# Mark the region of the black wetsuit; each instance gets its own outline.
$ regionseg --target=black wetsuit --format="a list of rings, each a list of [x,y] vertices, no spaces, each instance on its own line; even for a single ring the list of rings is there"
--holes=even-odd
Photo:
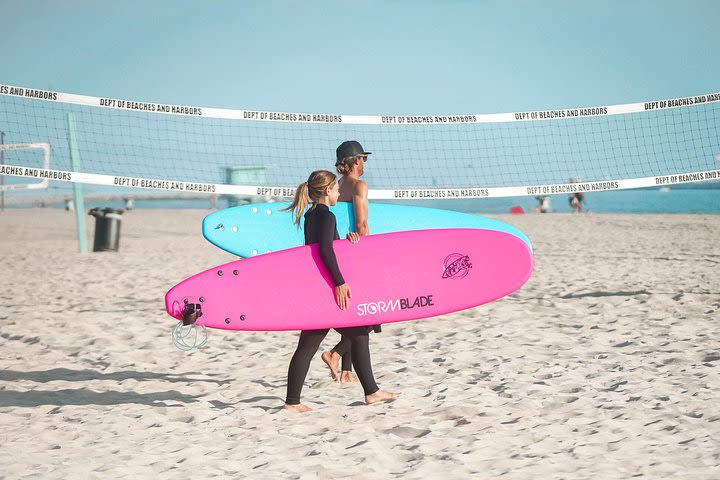
[[[336,287],[345,283],[344,279],[340,271],[332,244],[333,240],[339,239],[335,217],[325,205],[318,204],[304,215],[305,245],[318,243],[320,256]],[[308,330],[301,332],[297,348],[289,365],[286,404],[300,404],[300,397],[305,378],[312,358],[330,329]],[[372,327],[336,328],[350,346],[350,354],[342,357],[351,356],[353,365],[366,395],[373,394],[379,390],[374,378],[370,359],[368,334]]]
[[[336,227],[336,218],[330,211],[328,207],[322,204],[318,204],[306,212],[304,216],[304,229],[305,245],[318,244],[321,258],[331,276],[335,286],[343,285],[345,281],[339,269],[336,257],[333,248],[332,242],[339,239],[339,235]]]
[[[316,244],[320,246],[319,252],[324,264],[328,270],[335,286],[341,285],[345,282],[338,267],[337,260],[332,247],[332,241],[340,239],[336,226],[336,220],[334,216],[325,205],[319,204],[315,208],[308,211],[305,215],[304,229],[305,245]],[[336,352],[341,355],[342,363],[341,369],[345,371],[352,371],[352,360],[351,343],[348,338],[343,336],[340,341],[333,349]]]

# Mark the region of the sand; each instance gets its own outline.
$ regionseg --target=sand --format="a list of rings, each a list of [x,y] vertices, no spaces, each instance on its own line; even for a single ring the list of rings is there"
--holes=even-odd
[[[536,271],[522,290],[491,304],[439,318],[388,325],[370,341],[379,386],[403,393],[393,404],[365,406],[359,384],[333,384],[318,353],[311,366],[302,400],[315,409],[305,415],[283,411],[287,366],[298,336],[293,332],[211,332],[207,348],[185,354],[169,341],[173,321],[164,312],[163,293],[186,276],[235,258],[205,242],[198,230],[205,211],[134,211],[124,214],[120,252],[78,254],[73,214],[58,210],[31,209],[0,212],[0,478],[406,478],[410,479],[459,478],[638,478],[720,479],[720,216],[623,215],[535,215],[495,217],[520,227],[535,243]],[[331,332],[323,346],[329,349],[339,337]],[[278,284],[278,302],[292,283]]]

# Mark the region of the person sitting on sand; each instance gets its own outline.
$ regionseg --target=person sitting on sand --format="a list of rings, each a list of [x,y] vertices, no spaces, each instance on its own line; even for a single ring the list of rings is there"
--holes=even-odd
[[[295,224],[299,226],[304,211],[304,232],[306,245],[319,244],[319,254],[323,264],[329,273],[335,286],[335,296],[338,307],[343,310],[347,309],[351,291],[350,287],[345,281],[340,271],[333,247],[333,240],[339,239],[335,216],[328,208],[337,204],[340,193],[336,175],[327,171],[322,170],[312,172],[307,181],[297,187],[293,202],[287,210],[293,211]],[[300,402],[301,392],[312,358],[330,329],[306,330],[301,332],[296,350],[291,360],[288,371],[287,392],[284,408],[291,411],[304,412],[312,409]],[[364,391],[365,403],[370,404],[397,399],[398,394],[379,389],[373,374],[369,349],[369,332],[373,327],[360,327],[336,328],[350,343],[352,362]],[[347,234],[347,239],[354,244],[359,243],[360,237],[355,231]]]

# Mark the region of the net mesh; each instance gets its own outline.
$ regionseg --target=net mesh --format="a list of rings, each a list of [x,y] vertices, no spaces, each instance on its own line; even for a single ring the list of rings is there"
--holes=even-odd
[[[340,142],[354,138],[372,152],[364,178],[375,189],[505,187],[567,183],[571,178],[594,182],[720,169],[720,102],[695,102],[679,108],[653,109],[620,114],[583,116],[588,113],[575,109],[535,113],[536,119],[517,121],[493,121],[475,116],[378,117],[378,123],[367,124],[344,121],[361,117],[307,115],[319,123],[306,122],[300,114],[265,114],[266,119],[277,118],[291,121],[262,121],[240,118],[218,118],[202,114],[212,109],[181,110],[202,113],[196,116],[157,112],[166,106],[134,102],[132,108],[112,108],[4,94],[0,96],[0,127],[6,143],[48,142],[52,149],[52,169],[72,171],[68,141],[68,113],[74,114],[81,171],[95,174],[218,184],[244,182],[230,176],[233,169],[243,168],[256,169],[245,181],[253,185],[295,187],[314,169],[333,169],[335,149]],[[18,161],[37,168],[36,159],[17,157]],[[71,189],[71,185],[52,182],[55,189]]]

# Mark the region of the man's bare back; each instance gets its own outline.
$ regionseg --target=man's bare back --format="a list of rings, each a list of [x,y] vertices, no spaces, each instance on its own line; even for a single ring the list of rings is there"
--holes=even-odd
[[[356,176],[352,175],[344,175],[339,181],[339,185],[340,195],[338,201],[345,202],[352,202],[355,219],[354,230],[362,236],[370,234],[368,226],[368,189],[367,184]]]
[[[348,176],[342,177],[339,181],[339,185],[340,195],[337,201],[344,202],[353,202],[353,197],[357,195],[363,186],[367,189],[366,183],[358,178],[352,178]]]

